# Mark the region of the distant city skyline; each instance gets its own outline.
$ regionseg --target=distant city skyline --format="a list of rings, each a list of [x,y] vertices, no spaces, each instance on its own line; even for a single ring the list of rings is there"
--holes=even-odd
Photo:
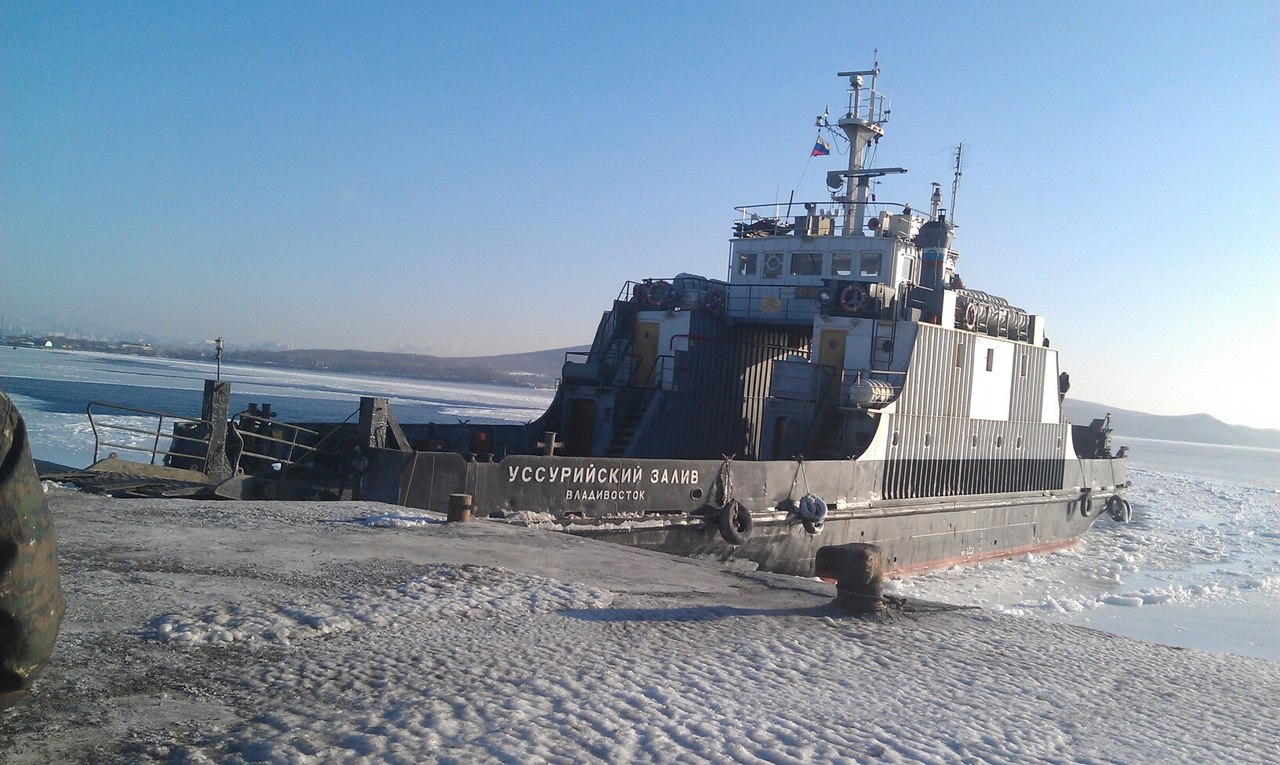
[[[1160,414],[1208,413],[1230,423],[1279,428],[1280,267],[1270,233],[1280,227],[1280,7],[1273,3],[915,3],[886,12],[808,3],[472,4],[21,4],[0,9],[0,179],[0,309],[10,318],[152,336],[386,351],[411,347],[432,355],[490,355],[586,344],[625,281],[688,272],[723,278],[734,206],[827,198],[823,178],[843,157],[812,157],[815,114],[844,108],[842,70],[879,64],[893,111],[874,161],[910,170],[878,187],[878,197],[927,208],[930,181],[950,189],[952,150],[963,141],[966,160],[954,214],[964,282],[1042,316],[1078,397]]]

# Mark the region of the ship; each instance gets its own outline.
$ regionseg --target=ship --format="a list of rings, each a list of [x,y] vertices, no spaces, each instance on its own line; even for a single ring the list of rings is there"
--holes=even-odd
[[[411,507],[444,510],[451,494],[469,494],[479,514],[553,525],[571,533],[686,556],[749,560],[765,570],[812,577],[817,548],[856,541],[881,547],[888,572],[901,574],[1065,548],[1077,543],[1099,516],[1128,520],[1126,450],[1111,451],[1109,418],[1078,427],[1065,420],[1062,404],[1069,382],[1046,335],[1046,320],[994,295],[965,286],[956,269],[955,229],[934,183],[928,213],[872,198],[875,180],[905,169],[866,166],[865,159],[882,138],[888,110],[875,67],[842,73],[849,99],[843,117],[819,116],[815,156],[838,142],[848,166],[826,173],[829,200],[738,207],[733,218],[726,279],[684,274],[628,280],[600,320],[589,350],[567,354],[556,396],[543,416],[526,425],[397,427],[365,450],[360,495]]]
[[[905,574],[1071,547],[1104,515],[1122,523],[1131,517],[1126,449],[1112,450],[1110,417],[1074,426],[1062,412],[1069,381],[1046,334],[1046,320],[1000,297],[965,285],[957,270],[956,226],[934,182],[927,212],[875,198],[876,183],[906,169],[866,165],[885,132],[888,109],[876,66],[837,74],[847,83],[845,114],[818,116],[814,157],[847,156],[847,165],[826,173],[827,199],[738,207],[731,222],[728,270],[723,279],[685,273],[628,280],[602,315],[588,350],[567,353],[554,397],[544,415],[524,424],[400,423],[384,399],[362,398],[359,423],[283,427],[260,409],[225,419],[226,384],[208,380],[202,420],[174,425],[175,444],[192,442],[208,456],[169,454],[165,464],[234,476],[219,489],[224,496],[287,496],[270,475],[342,474],[335,498],[350,497],[442,512],[461,506],[486,519],[537,526],[677,555],[746,562],[763,570],[812,577],[819,548],[857,543],[879,547],[887,574]],[[228,446],[207,447],[210,431]]]

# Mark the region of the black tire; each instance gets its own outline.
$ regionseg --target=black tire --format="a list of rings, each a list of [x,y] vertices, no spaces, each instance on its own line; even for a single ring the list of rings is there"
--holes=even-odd
[[[728,544],[737,546],[745,543],[749,537],[753,527],[753,521],[749,511],[736,500],[732,500],[720,510],[719,525],[721,535]]]
[[[1131,518],[1131,507],[1127,501],[1118,495],[1114,495],[1107,500],[1106,509],[1113,521],[1120,523],[1127,523]]]

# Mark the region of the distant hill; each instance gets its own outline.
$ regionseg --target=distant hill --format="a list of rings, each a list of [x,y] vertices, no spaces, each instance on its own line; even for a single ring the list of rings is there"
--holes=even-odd
[[[1112,416],[1112,425],[1118,436],[1201,443],[1280,449],[1280,430],[1254,428],[1224,423],[1207,414],[1197,414],[1177,416],[1157,415],[1111,407],[1091,402],[1068,399],[1065,403],[1066,416],[1075,424],[1086,424],[1093,419],[1103,417],[1109,412]]]

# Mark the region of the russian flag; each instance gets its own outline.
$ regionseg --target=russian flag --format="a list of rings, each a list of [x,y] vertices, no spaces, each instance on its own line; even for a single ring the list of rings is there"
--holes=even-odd
[[[818,136],[813,149],[811,153],[811,157],[816,156],[824,156],[829,155],[831,148],[829,143],[820,136]]]

